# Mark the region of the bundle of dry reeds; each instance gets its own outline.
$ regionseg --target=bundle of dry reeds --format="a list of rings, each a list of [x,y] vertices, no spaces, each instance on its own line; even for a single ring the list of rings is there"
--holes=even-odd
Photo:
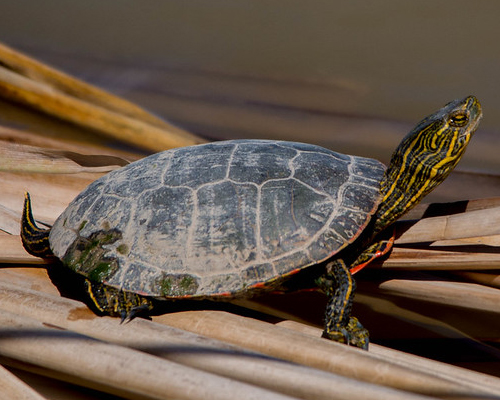
[[[152,321],[137,319],[122,325],[116,319],[95,316],[83,303],[61,296],[47,275],[45,261],[29,256],[22,247],[18,233],[24,191],[30,189],[38,219],[50,224],[85,186],[102,174],[140,156],[141,152],[113,150],[101,143],[42,137],[32,132],[0,126],[0,337],[0,382],[3,399],[54,399],[78,394],[79,398],[106,398],[110,394],[129,399],[291,399],[363,399],[500,398],[500,380],[492,375],[475,372],[375,345],[367,352],[324,340],[318,327],[302,324],[293,309],[256,301],[240,301],[239,305],[260,311],[259,318],[222,311],[182,311],[154,317]],[[447,271],[447,279],[412,280],[390,277],[361,284],[359,298],[371,302],[378,292],[390,297],[394,306],[403,307],[397,301],[415,300],[434,307],[459,306],[468,318],[486,314],[497,329],[500,315],[500,250],[500,199],[487,199],[437,207],[421,206],[397,227],[397,244],[391,256],[372,271]],[[154,151],[203,141],[154,117],[135,106],[74,79],[0,45],[0,93],[8,102],[16,102],[119,140]],[[474,339],[498,343],[500,330],[476,328]],[[418,314],[421,324],[432,325],[435,321]],[[499,357],[490,373],[498,372]]]

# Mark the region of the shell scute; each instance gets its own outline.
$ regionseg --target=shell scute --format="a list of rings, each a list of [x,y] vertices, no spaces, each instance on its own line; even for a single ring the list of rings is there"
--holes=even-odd
[[[164,254],[168,254],[169,268],[174,271],[184,271],[184,261],[186,257],[186,244],[189,239],[189,231],[185,228],[190,225],[195,215],[195,204],[192,191],[184,187],[167,187],[163,186],[155,190],[140,193],[132,209],[134,223],[129,226],[124,237],[130,242],[125,242],[133,253],[133,257],[151,265],[162,267],[165,263]],[[128,211],[120,210],[128,215]],[[124,263],[128,262],[123,258]]]
[[[167,298],[193,295],[197,292],[199,284],[199,279],[190,274],[165,274],[158,280],[157,285],[159,285],[162,296]]]
[[[243,183],[252,183],[260,185],[267,181],[275,179],[285,179],[291,176],[292,172],[289,164],[291,159],[298,153],[294,148],[280,148],[276,144],[254,143],[240,143],[235,149],[230,162],[230,168],[228,176],[232,181]]]
[[[242,184],[236,184],[230,181],[225,181],[211,185],[205,185],[197,191],[197,202],[198,206],[196,217],[192,224],[192,239],[188,242],[189,250],[188,257],[194,261],[199,259],[206,260],[208,268],[215,271],[237,269],[239,265],[246,264],[256,258],[256,217],[255,201],[257,194],[257,189],[254,185]],[[216,264],[212,264],[212,260],[217,260]],[[224,261],[220,260],[220,256],[224,257]]]
[[[206,147],[196,146],[172,150],[173,154],[168,158],[169,166],[162,166],[163,178],[163,184],[166,186],[187,186],[192,188],[196,188],[202,185],[213,182],[221,181],[226,178],[228,167],[226,160],[226,155],[231,153],[235,146],[231,144],[218,146],[207,143]]]
[[[311,232],[316,232],[322,229],[324,222],[319,221],[321,214],[330,211],[329,216],[335,207],[325,194],[320,194],[294,180],[267,181],[261,190],[260,211],[260,240],[262,244],[262,255],[267,258],[273,258],[302,246],[306,242],[310,240]],[[308,212],[304,213],[304,202],[307,202]]]
[[[262,264],[252,265],[244,269],[241,274],[242,279],[247,282],[249,287],[253,286],[257,282],[265,282],[269,276],[276,276],[276,271],[272,263],[264,263]]]
[[[342,157],[321,153],[317,154],[308,152],[302,153],[293,161],[294,169],[294,177],[298,180],[305,183],[316,190],[323,193],[328,193],[331,197],[336,198],[343,186],[349,179],[350,174],[349,169],[351,164],[351,160],[348,156]]]

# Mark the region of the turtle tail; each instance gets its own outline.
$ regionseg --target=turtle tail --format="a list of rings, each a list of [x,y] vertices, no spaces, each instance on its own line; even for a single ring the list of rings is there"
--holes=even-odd
[[[42,229],[37,226],[32,213],[30,194],[26,191],[21,224],[21,235],[22,243],[27,252],[35,256],[45,258],[53,257],[53,254],[50,248],[49,239],[49,235],[50,229]]]

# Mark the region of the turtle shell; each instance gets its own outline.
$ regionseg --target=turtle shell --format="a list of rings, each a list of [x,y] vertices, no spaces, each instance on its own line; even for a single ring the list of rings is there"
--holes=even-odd
[[[67,266],[93,280],[139,294],[167,298],[234,294],[296,272],[301,269],[329,258],[356,239],[368,223],[380,201],[379,185],[386,167],[376,160],[337,153],[318,146],[300,143],[257,140],[233,140],[170,150],[152,155],[101,177],[80,193],[57,220],[50,232],[50,242],[53,253]]]

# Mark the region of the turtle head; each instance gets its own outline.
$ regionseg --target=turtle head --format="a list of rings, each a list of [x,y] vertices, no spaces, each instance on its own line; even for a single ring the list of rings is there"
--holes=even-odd
[[[452,101],[436,112],[423,119],[403,140],[394,153],[381,185],[381,191],[383,198],[377,214],[376,231],[382,230],[412,208],[427,194],[442,182],[454,168],[464,153],[465,149],[477,127],[482,116],[480,102],[473,96],[469,96],[463,99]]]

